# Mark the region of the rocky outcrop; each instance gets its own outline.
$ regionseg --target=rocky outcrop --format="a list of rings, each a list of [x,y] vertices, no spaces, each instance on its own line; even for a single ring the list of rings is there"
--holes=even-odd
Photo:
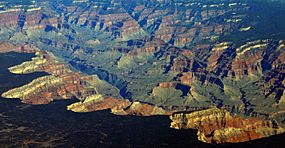
[[[54,56],[50,53],[43,51],[39,51],[39,50],[34,53],[38,56],[32,58],[32,61],[23,62],[22,64],[14,66],[9,68],[9,71],[15,74],[26,74],[35,72],[39,71],[43,71],[53,75],[57,75],[57,76],[68,73],[71,73],[71,70],[66,66],[62,63],[58,63],[54,58]]]
[[[133,103],[128,100],[111,98],[106,98],[104,99],[102,95],[91,95],[93,96],[89,96],[83,101],[69,105],[66,109],[76,112],[90,112],[94,111],[110,109],[113,114],[120,115],[132,115],[143,116],[162,115],[166,115],[171,113],[167,112],[163,109],[159,107],[139,102],[133,102]]]
[[[96,89],[92,88],[88,89],[83,87],[83,86],[79,83],[84,81],[82,77],[80,75],[73,73],[75,74],[56,76],[52,76],[54,75],[41,77],[34,80],[30,83],[21,87],[15,88],[3,93],[1,96],[5,98],[18,98],[23,101],[22,102],[30,104],[46,104],[54,100],[55,99],[69,99],[73,96],[74,96],[81,99],[94,93]]]
[[[89,96],[83,100],[83,101],[72,104],[67,107],[67,109],[76,112],[89,112],[101,110],[111,109],[122,110],[130,105],[131,103],[130,101],[121,99],[109,98],[104,99],[103,96],[98,94],[99,95],[95,95]]]
[[[7,98],[18,98],[22,100],[23,102],[33,104],[43,104],[48,103],[53,100],[54,97],[58,95],[57,92],[58,91],[48,92],[49,89],[55,89],[55,87],[58,87],[63,85],[62,83],[62,79],[57,78],[53,76],[46,76],[34,80],[30,83],[22,87],[16,88],[8,91],[2,94],[1,96]]]
[[[169,117],[172,120],[171,127],[177,129],[198,129],[198,140],[209,143],[220,143],[243,142],[261,138],[266,137],[280,133],[284,132],[285,130],[277,125],[273,120],[268,120],[256,118],[252,118],[240,117],[231,115],[228,111],[215,108],[210,108],[212,109],[203,110],[190,113],[176,113]]]
[[[51,75],[38,78],[34,80],[28,84],[21,87],[15,88],[3,93],[1,96],[7,98],[17,98],[22,100],[22,102],[32,104],[45,104],[50,102],[56,99],[68,99],[74,96],[80,99],[84,98],[92,94],[96,93],[95,88],[89,88],[85,85],[89,79],[91,81],[97,78],[96,77],[88,76],[83,75],[79,73],[73,72],[65,65],[57,62],[52,54],[44,51],[41,51],[31,46],[13,46],[5,43],[4,47],[10,47],[12,50],[8,48],[4,51],[28,52],[33,53],[31,52],[36,52],[36,57],[32,58],[32,61],[25,62],[19,65],[14,66],[9,69],[11,73],[20,74],[24,74],[36,72],[45,72]]]

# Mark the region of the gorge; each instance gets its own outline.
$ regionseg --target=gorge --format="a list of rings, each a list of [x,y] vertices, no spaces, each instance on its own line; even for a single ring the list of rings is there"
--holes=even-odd
[[[40,0],[25,2],[13,2],[5,0],[0,3],[0,54],[15,52],[25,54],[36,54],[32,59],[8,68],[9,72],[18,75],[23,75],[41,72],[47,74],[36,78],[29,83],[1,92],[1,98],[18,99],[24,104],[39,105],[52,103],[61,100],[69,101],[76,98],[76,102],[66,105],[66,109],[73,112],[91,112],[107,110],[116,115],[155,116],[169,116],[171,122],[170,127],[176,129],[194,129],[198,131],[198,140],[207,143],[233,143],[244,142],[285,133],[285,31],[285,5],[283,1],[239,0],[149,0],[132,0],[128,2],[124,0],[89,0],[79,1],[75,0],[65,1],[58,0],[44,1]]]

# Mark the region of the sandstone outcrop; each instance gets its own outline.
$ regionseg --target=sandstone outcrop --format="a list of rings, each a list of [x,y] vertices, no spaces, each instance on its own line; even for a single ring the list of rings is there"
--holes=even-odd
[[[94,96],[89,96],[84,100],[80,102],[72,104],[67,107],[67,109],[76,112],[90,112],[94,111],[110,109],[113,114],[120,115],[131,115],[144,116],[161,115],[165,115],[170,114],[170,113],[159,107],[139,102],[133,102],[133,103],[128,100],[123,99],[107,98],[103,98],[103,96],[99,95],[92,95]]]
[[[212,109],[203,110],[190,113],[176,113],[169,117],[172,120],[171,127],[177,129],[197,129],[198,131],[197,135],[199,140],[204,142],[211,143],[230,143],[243,142],[270,136],[281,133],[285,131],[285,129],[277,126],[273,120],[267,120],[256,118],[249,118],[234,116],[227,111],[215,108],[210,108]]]

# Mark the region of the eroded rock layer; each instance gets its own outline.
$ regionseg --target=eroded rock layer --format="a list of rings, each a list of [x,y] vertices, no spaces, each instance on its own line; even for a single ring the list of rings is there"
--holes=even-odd
[[[63,64],[58,62],[52,54],[47,52],[35,49],[31,46],[14,46],[7,44],[2,45],[6,47],[0,51],[5,52],[10,52],[10,51],[35,53],[36,57],[32,58],[32,61],[28,61],[18,65],[9,68],[9,72],[16,74],[25,74],[35,72],[45,72],[51,75],[41,77],[34,80],[26,85],[4,92],[1,96],[5,98],[18,98],[22,100],[22,102],[30,104],[46,104],[56,99],[69,99],[73,97],[79,98],[80,102],[72,104],[66,108],[75,112],[88,112],[100,110],[111,109],[113,114],[122,115],[130,115],[128,114],[145,116],[156,115],[166,115],[167,113],[164,109],[151,105],[138,102],[133,102],[133,103],[126,99],[122,99],[117,89],[113,87],[105,81],[99,79],[96,75],[88,76],[81,73],[71,71],[68,67]],[[115,96],[118,98],[108,98],[108,96]],[[102,95],[99,93],[105,93]]]
[[[285,130],[284,128],[278,126],[274,120],[266,120],[258,118],[247,118],[235,116],[232,116],[228,111],[216,108],[213,108],[205,110],[189,113],[176,113],[169,117],[172,120],[171,127],[177,129],[189,129],[189,128],[198,130],[198,140],[209,143],[218,143],[239,142],[243,142],[265,137],[266,137],[284,132]]]

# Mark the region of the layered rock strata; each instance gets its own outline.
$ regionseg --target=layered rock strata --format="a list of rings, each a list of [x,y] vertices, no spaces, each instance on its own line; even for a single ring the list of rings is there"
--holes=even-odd
[[[245,118],[231,115],[228,111],[215,108],[189,113],[176,113],[169,117],[172,120],[171,127],[177,129],[197,129],[198,131],[197,135],[199,140],[208,143],[232,143],[243,142],[261,138],[266,137],[277,134],[279,134],[285,131],[285,129],[277,126],[274,120],[266,120],[258,118]]]
[[[17,88],[15,88],[1,94],[2,97],[7,98],[19,98],[23,103],[34,104],[46,104],[56,99],[69,99],[73,97],[79,98],[80,102],[72,104],[66,108],[75,112],[88,112],[100,110],[111,109],[112,113],[119,115],[128,115],[128,114],[144,116],[157,115],[164,115],[169,114],[163,109],[156,106],[138,102],[132,102],[121,97],[116,89],[106,82],[99,79],[96,75],[88,76],[81,73],[71,71],[66,65],[57,61],[51,53],[36,49],[31,46],[14,46],[6,43],[2,44],[3,48],[0,52],[8,52],[12,51],[17,52],[26,52],[31,53],[35,52],[36,56],[30,61],[25,62],[19,65],[14,66],[8,69],[10,72],[16,74],[26,74],[36,72],[45,72],[49,74],[48,76],[40,77],[25,85]],[[110,98],[108,95],[116,96],[119,98]]]

